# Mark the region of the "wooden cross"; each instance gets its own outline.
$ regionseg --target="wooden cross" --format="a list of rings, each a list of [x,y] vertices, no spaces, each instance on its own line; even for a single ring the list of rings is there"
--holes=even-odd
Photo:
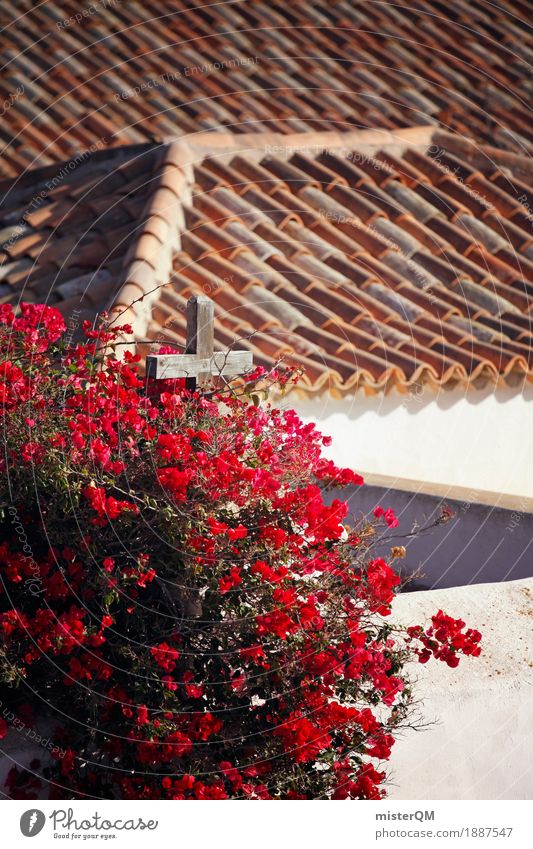
[[[186,378],[186,389],[193,391],[210,377],[222,375],[234,377],[250,370],[253,364],[252,352],[243,350],[220,352],[214,352],[214,302],[207,297],[199,295],[190,298],[187,303],[187,340],[184,354],[169,354],[149,355],[146,359],[146,373],[148,379],[167,379]]]

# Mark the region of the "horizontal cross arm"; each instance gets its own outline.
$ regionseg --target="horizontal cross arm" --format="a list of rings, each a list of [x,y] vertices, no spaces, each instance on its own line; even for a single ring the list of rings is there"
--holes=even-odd
[[[251,351],[231,351],[227,352],[215,352],[211,358],[201,358],[194,354],[171,354],[149,355],[146,359],[147,376],[152,379],[168,379],[197,377],[200,375],[223,376],[234,376],[243,374],[251,369],[253,365],[253,356]]]

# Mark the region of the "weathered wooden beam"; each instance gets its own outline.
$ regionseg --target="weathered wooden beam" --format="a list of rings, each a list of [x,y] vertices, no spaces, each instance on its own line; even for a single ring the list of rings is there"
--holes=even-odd
[[[206,296],[194,295],[187,302],[187,336],[185,354],[194,354],[201,360],[211,359],[214,349],[214,302]],[[195,390],[197,382],[201,384],[209,377],[209,370],[203,371],[199,370],[195,375],[188,376],[186,387],[191,391]]]
[[[187,304],[187,340],[184,354],[149,355],[146,360],[146,378],[155,380],[185,378],[187,390],[194,391],[198,384],[205,383],[210,377],[240,375],[253,369],[253,354],[249,351],[240,351],[214,352],[214,303],[206,296],[198,295],[190,298]]]
[[[216,352],[210,357],[200,357],[196,354],[171,354],[149,355],[146,359],[146,367],[147,377],[151,379],[167,379],[186,378],[195,380],[201,375],[216,377],[217,375],[232,376],[245,373],[253,367],[253,356],[251,351],[230,351],[228,352]]]

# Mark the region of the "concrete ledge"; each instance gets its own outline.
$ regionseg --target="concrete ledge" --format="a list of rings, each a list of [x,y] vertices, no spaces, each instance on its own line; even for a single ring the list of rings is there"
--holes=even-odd
[[[423,703],[418,707],[425,722],[437,722],[426,730],[406,731],[396,743],[390,763],[390,798],[403,800],[420,799],[533,799],[533,760],[531,756],[533,737],[533,578],[505,583],[477,585],[408,594],[398,597],[393,608],[393,619],[407,625],[425,621],[439,608],[483,632],[483,655],[478,658],[464,658],[458,668],[452,669],[435,661],[413,667],[413,674],[417,679],[416,694]]]
[[[423,494],[466,503],[475,503],[523,513],[533,513],[533,498],[525,496],[507,494],[469,487],[439,483],[365,472],[364,470],[358,470],[363,477],[367,485],[390,490],[398,490],[418,494]]]

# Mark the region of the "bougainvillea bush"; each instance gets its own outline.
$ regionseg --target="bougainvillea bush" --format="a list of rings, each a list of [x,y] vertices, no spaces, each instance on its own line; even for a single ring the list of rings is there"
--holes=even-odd
[[[392,511],[377,509],[374,522],[349,525],[347,503],[323,496],[324,490],[362,484],[361,477],[322,458],[326,439],[290,411],[261,406],[250,390],[238,395],[224,388],[193,395],[178,381],[145,387],[134,356],[119,353],[115,331],[85,328],[85,344],[70,344],[60,313],[44,306],[23,305],[17,318],[8,306],[0,307],[0,386],[3,426],[0,630],[0,674],[10,715],[29,725],[44,712],[55,718],[51,765],[33,763],[27,772],[12,767],[6,794],[28,798],[46,788],[52,798],[275,799],[378,799],[384,794],[385,766],[398,728],[410,723],[412,692],[405,666],[408,660],[436,657],[454,668],[461,654],[478,655],[480,634],[438,611],[429,626],[402,629],[391,622],[391,605],[399,580],[390,565],[372,553],[376,537],[397,523]],[[1,719],[0,736],[7,734],[9,723]]]

